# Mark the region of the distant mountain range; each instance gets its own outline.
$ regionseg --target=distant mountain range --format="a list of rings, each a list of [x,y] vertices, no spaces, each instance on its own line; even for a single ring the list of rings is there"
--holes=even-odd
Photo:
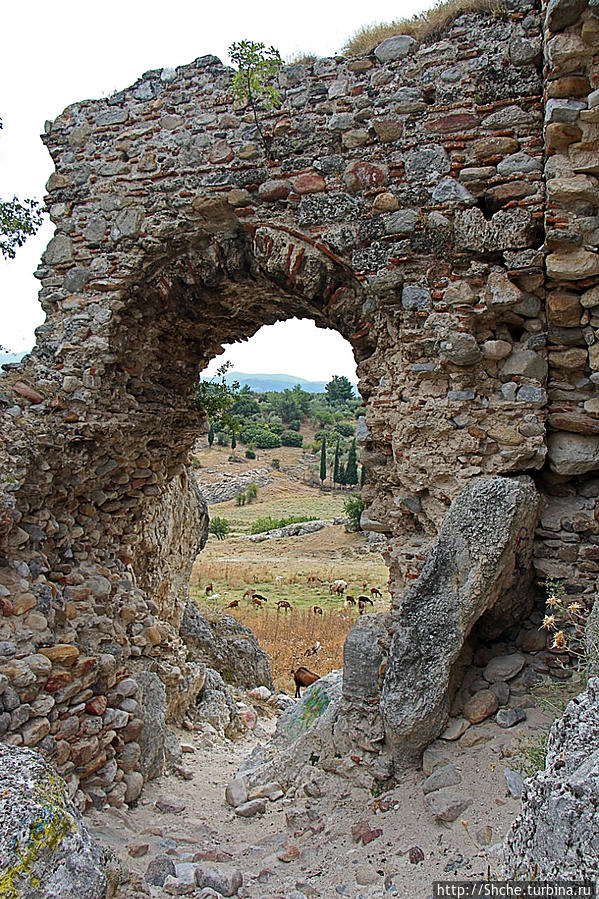
[[[284,374],[249,374],[233,371],[225,375],[226,383],[230,384],[237,380],[242,388],[245,384],[252,390],[259,393],[271,391],[281,392],[287,389],[292,389],[297,383],[305,391],[311,393],[320,393],[324,392],[327,381],[312,381],[296,376]],[[19,362],[26,352],[18,353],[0,353],[0,365]]]
[[[230,384],[237,380],[242,388],[245,384],[252,390],[259,393],[271,391],[281,392],[287,389],[291,389],[298,383],[302,390],[311,393],[320,393],[324,392],[327,381],[311,381],[295,376],[284,374],[249,374],[233,371],[225,375],[226,383]]]

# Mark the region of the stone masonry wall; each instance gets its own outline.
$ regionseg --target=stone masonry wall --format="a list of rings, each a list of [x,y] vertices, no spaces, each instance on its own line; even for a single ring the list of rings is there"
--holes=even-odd
[[[474,475],[529,472],[538,477],[550,511],[557,501],[570,503],[565,520],[547,515],[536,546],[540,573],[546,573],[548,553],[576,587],[578,575],[590,576],[594,563],[595,487],[587,472],[599,467],[593,431],[572,431],[573,420],[595,428],[593,348],[593,299],[596,288],[595,171],[584,155],[594,140],[593,96],[580,100],[583,84],[594,87],[595,60],[579,49],[595,39],[593,6],[578,5],[572,22],[549,22],[546,44],[550,68],[544,85],[542,11],[530,0],[514,0],[505,16],[461,15],[442,36],[419,45],[407,35],[390,39],[361,59],[332,58],[284,68],[280,77],[282,107],[263,116],[268,156],[247,109],[233,107],[228,87],[232,72],[211,56],[174,70],[154,70],[111,98],[76,103],[47,125],[44,140],[57,167],[48,184],[47,201],[56,230],[37,271],[46,318],[33,353],[0,380],[0,605],[0,738],[11,744],[37,746],[59,769],[82,807],[91,788],[101,786],[116,806],[141,790],[141,673],[156,671],[165,683],[168,711],[174,719],[194,699],[197,679],[179,632],[191,562],[204,537],[206,520],[187,473],[188,452],[203,421],[189,403],[197,372],[228,342],[250,336],[262,325],[296,315],[336,329],[353,345],[366,412],[360,454],[368,469],[364,526],[385,535],[393,591],[416,577],[451,500]],[[542,128],[544,112],[557,118],[552,134],[545,159]],[[581,469],[567,470],[572,440],[586,461]],[[550,301],[546,304],[544,231],[548,230]],[[553,109],[543,91],[567,93]],[[584,527],[572,523],[571,504],[584,513]]]

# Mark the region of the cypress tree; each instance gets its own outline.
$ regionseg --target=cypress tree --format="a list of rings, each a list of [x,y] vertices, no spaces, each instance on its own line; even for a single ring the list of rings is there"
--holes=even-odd
[[[361,466],[360,481],[360,488],[361,488],[365,485],[366,481],[366,470],[364,465]]]
[[[334,461],[333,482],[333,488],[337,482],[339,484],[339,438],[336,445]]]
[[[326,437],[323,437],[321,448],[320,467],[320,473],[321,487],[322,487],[326,478],[327,473],[326,450]]]
[[[346,478],[346,470],[343,462],[340,462],[339,466],[338,479],[338,483],[343,486],[347,483]]]
[[[215,433],[213,424],[211,422],[208,437],[208,442],[210,447],[212,447],[214,441]]]
[[[231,443],[231,447],[233,451],[237,447],[237,442],[235,432],[232,432]]]
[[[350,486],[357,485],[358,481],[357,459],[356,442],[354,438],[349,451],[346,469],[346,483]]]

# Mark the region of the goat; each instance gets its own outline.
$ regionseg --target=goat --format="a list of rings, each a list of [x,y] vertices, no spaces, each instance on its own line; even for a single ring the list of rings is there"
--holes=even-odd
[[[337,579],[330,585],[329,590],[331,594],[342,595],[349,584],[343,579]]]
[[[282,576],[277,575],[274,580],[276,587],[279,589],[283,583],[284,580]]]
[[[238,608],[239,606],[239,600],[235,600],[231,602],[226,606],[227,609],[232,608]]]
[[[262,602],[267,602],[268,598],[256,592],[254,592],[253,596],[253,600],[257,599],[261,601]]]
[[[263,603],[261,599],[260,600],[257,596],[253,596],[252,602],[257,608],[261,608],[263,607]]]
[[[371,597],[377,597],[382,598],[382,594],[380,590],[378,588],[374,587],[370,590]]]
[[[248,588],[243,595],[243,599],[253,599],[254,596],[256,592],[253,588]]]
[[[321,643],[316,640],[312,647],[307,649],[304,654],[305,657],[315,655],[319,652],[321,648]]]
[[[322,616],[323,615],[323,611],[322,607],[316,605],[312,607],[313,614]]]
[[[301,698],[301,694],[300,687],[308,687],[318,680],[320,676],[303,666],[301,666],[296,669],[291,671],[296,687],[295,698]]]
[[[209,596],[211,600],[216,602],[217,601],[221,598],[221,594],[219,593],[213,593]]]
[[[356,601],[355,597],[351,595],[347,595],[345,598],[344,605],[346,607],[351,605],[355,606],[356,605]]]
[[[282,609],[286,611],[292,609],[292,607],[288,601],[283,600],[279,600],[277,603],[277,611],[280,611]]]
[[[373,601],[368,597],[362,595],[358,597],[358,604],[359,614],[362,615],[364,611],[366,604],[374,605]]]
[[[207,585],[205,589],[205,595],[208,596],[212,593],[214,588],[212,583],[211,583]]]
[[[309,575],[307,579],[307,584],[309,585],[313,585],[317,584],[321,585],[323,582],[321,578],[315,575]]]

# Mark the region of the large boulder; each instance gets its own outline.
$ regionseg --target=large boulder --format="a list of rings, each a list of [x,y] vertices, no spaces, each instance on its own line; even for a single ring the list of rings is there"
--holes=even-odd
[[[203,662],[217,671],[228,684],[250,688],[264,685],[273,691],[274,688],[267,655],[259,645],[254,633],[230,615],[221,615],[210,621],[201,613],[193,601],[189,600],[186,606],[180,629],[180,633],[187,646],[189,659]]]
[[[513,823],[506,837],[501,856],[501,862],[506,876],[520,880],[535,872],[540,879],[557,878],[561,880],[595,880],[599,875],[599,678],[589,678],[587,690],[569,703],[563,717],[553,725],[549,739],[545,770],[524,782],[522,812]]]
[[[64,782],[36,751],[0,744],[0,895],[22,899],[105,899],[107,886],[102,852],[85,828],[80,814],[70,799]]]
[[[468,650],[465,642],[480,618],[481,636],[495,637],[528,612],[532,603],[530,585],[530,563],[533,536],[539,513],[539,498],[531,478],[484,477],[471,482],[453,502],[419,578],[403,598],[395,615],[381,695],[380,709],[385,727],[387,746],[391,748],[396,763],[408,762],[417,756],[420,750],[440,733],[447,719],[449,703]],[[344,668],[344,683],[354,681],[354,671]]]

